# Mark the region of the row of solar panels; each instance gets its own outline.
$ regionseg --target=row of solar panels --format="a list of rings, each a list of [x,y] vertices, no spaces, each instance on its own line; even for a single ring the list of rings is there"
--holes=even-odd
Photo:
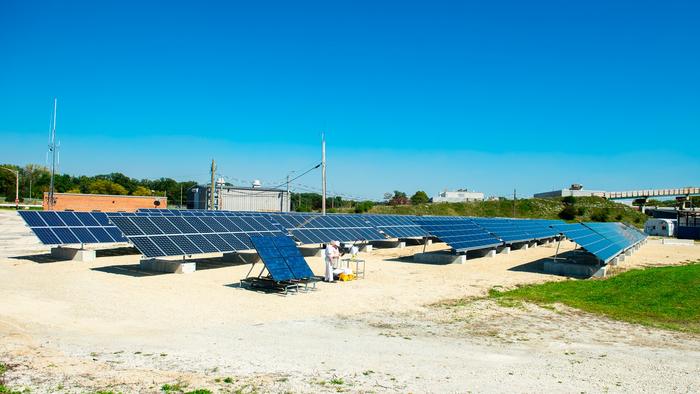
[[[303,243],[323,243],[331,239],[335,239],[343,241],[386,239],[381,234],[385,234],[391,238],[420,238],[428,235],[426,231],[412,221],[419,216],[401,215],[362,215],[336,214],[324,215],[308,213],[297,213],[291,212],[281,213],[233,211],[181,210],[151,209],[141,209],[138,214],[153,216],[212,216],[216,217],[229,216],[249,216],[266,217],[284,228]],[[342,229],[354,229],[355,231],[346,232]],[[329,238],[329,231],[333,233],[333,237]]]
[[[273,236],[288,233],[304,244],[323,243],[332,240],[348,241],[385,239],[384,234],[394,237],[435,236],[458,252],[555,237],[562,233],[606,262],[622,250],[639,241],[641,232],[621,224],[611,228],[604,224],[589,224],[597,227],[597,232],[587,227],[581,228],[579,224],[569,225],[557,220],[532,220],[495,218],[427,217],[388,215],[326,215],[295,213],[274,213],[219,211],[181,211],[157,209],[130,213],[20,211],[21,215],[44,244],[65,244],[131,241],[146,257],[155,257],[216,252],[229,252],[252,249],[251,236]]]
[[[482,218],[466,218],[446,217],[417,219],[416,221],[432,235],[445,242],[457,252],[466,252],[470,250],[492,248],[504,245],[550,238],[563,234],[597,257],[601,261],[606,264],[621,253],[629,249],[646,238],[645,234],[636,229],[621,223],[579,223],[569,224],[556,220],[526,220]]]

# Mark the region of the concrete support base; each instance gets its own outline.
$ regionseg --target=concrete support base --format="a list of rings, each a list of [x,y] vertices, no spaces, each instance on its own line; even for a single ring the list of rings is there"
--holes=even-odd
[[[373,246],[371,244],[367,244],[362,246],[358,249],[362,252],[364,252],[368,253],[372,251],[373,250]]]
[[[665,238],[661,241],[662,245],[679,245],[690,246],[694,246],[694,240],[680,239],[673,239]]]
[[[433,244],[433,240],[431,239],[426,239],[424,243],[427,246],[431,246]]]
[[[323,255],[323,249],[318,247],[300,247],[299,249],[303,256],[306,257],[322,257]]]
[[[535,241],[533,242],[528,243],[530,249],[531,248],[536,248],[538,245],[539,244]]]
[[[96,260],[96,250],[89,250],[74,248],[59,247],[51,248],[51,257],[62,260],[68,260],[84,262],[91,262]]]
[[[224,253],[222,259],[225,262],[238,263],[247,264],[251,264],[256,263],[260,261],[260,256],[256,253],[252,253]]]
[[[511,249],[514,250],[526,250],[529,248],[529,244],[527,243],[516,243],[518,244],[514,244],[510,245]]]
[[[612,266],[616,266],[620,264],[619,263],[623,262],[625,257],[624,255],[618,255],[618,256],[612,259],[608,264]]]
[[[371,245],[374,247],[379,248],[405,248],[406,246],[406,242],[402,241],[384,240],[379,240],[375,241],[371,241]]]
[[[464,264],[467,259],[465,255],[456,255],[445,253],[418,253],[413,256],[413,260],[418,263],[437,264]]]
[[[632,255],[632,251],[633,250],[629,249],[625,251],[624,254],[626,256],[630,256]]]
[[[597,266],[593,265],[570,263],[550,260],[544,262],[543,269],[545,273],[576,277],[605,277],[607,270],[607,266]]]
[[[140,268],[144,270],[152,271],[156,272],[175,273],[183,274],[188,273],[192,273],[196,271],[196,263],[179,260],[166,260],[148,259],[140,260]]]
[[[488,250],[490,251],[486,252],[485,257],[494,258],[496,255],[496,250],[494,249],[492,250]]]
[[[510,246],[506,246],[501,249],[499,253],[502,254],[510,254],[511,250],[511,248]]]

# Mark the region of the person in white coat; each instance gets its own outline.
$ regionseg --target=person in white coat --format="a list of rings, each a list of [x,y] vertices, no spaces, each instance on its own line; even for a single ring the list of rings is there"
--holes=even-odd
[[[324,280],[327,282],[334,282],[333,269],[333,260],[339,256],[339,241],[333,241],[328,243],[324,252],[325,267],[325,271]]]

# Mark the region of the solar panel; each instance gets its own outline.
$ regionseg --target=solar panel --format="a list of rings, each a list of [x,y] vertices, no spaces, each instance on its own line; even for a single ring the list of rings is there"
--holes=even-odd
[[[403,215],[363,215],[364,219],[370,224],[389,236],[393,238],[420,238],[430,235],[421,227],[412,221],[419,218],[418,216]]]
[[[304,244],[323,243],[329,242],[335,240],[346,242],[365,240],[380,240],[387,238],[373,226],[365,221],[361,215],[354,215],[336,214],[330,215],[308,214],[270,214],[263,217],[277,222],[296,238]]]
[[[503,242],[469,219],[463,218],[424,218],[413,220],[429,233],[446,243],[457,252],[465,252],[471,250],[482,249],[499,246],[503,244]]]
[[[249,236],[268,235],[284,235],[279,227],[264,218],[247,217],[230,219],[221,215],[217,216],[204,215],[205,211],[196,211],[187,215],[161,214],[163,212],[108,214],[108,218],[117,226],[143,255],[149,258],[219,252],[225,253],[253,249]]]
[[[487,231],[503,241],[507,244],[530,241],[534,239],[530,234],[526,232],[523,228],[516,225],[513,220],[509,219],[493,218],[471,218],[472,221],[483,228]]]
[[[251,240],[261,259],[267,268],[273,280],[280,281],[285,281],[295,279],[308,279],[314,276],[310,268],[299,251],[294,241],[288,236],[276,236],[272,237],[258,236],[253,236]]]
[[[551,226],[556,230],[560,232],[573,241],[597,257],[606,264],[621,252],[623,248],[581,223],[574,223],[572,224],[558,224]]]
[[[128,241],[116,227],[109,222],[105,213],[96,212],[48,211],[18,211],[21,217],[43,244],[50,245],[60,245],[106,243],[124,242]]]

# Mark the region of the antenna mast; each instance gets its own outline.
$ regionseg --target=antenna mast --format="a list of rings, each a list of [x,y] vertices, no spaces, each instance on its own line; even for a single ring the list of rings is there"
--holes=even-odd
[[[55,141],[56,133],[56,128],[57,98],[54,98],[53,115],[50,123],[50,131],[49,150],[52,156],[50,186],[48,200],[48,209],[53,211],[54,207],[54,183],[56,160],[56,139]]]
[[[326,215],[326,156],[325,139],[325,135],[326,134],[322,133],[322,215]]]

